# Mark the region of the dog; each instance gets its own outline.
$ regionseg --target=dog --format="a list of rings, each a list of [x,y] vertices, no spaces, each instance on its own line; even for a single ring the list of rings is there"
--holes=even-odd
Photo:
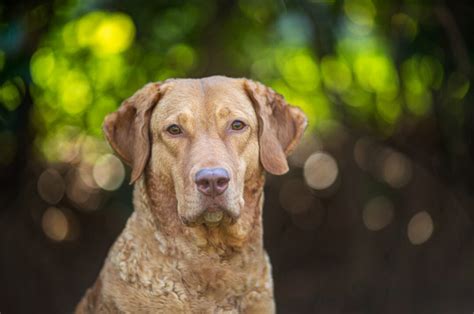
[[[121,104],[120,108],[106,117],[103,128],[106,137],[112,148],[131,169],[131,184],[135,183],[133,195],[134,211],[122,232],[110,250],[98,278],[76,307],[77,313],[275,313],[271,264],[263,247],[262,224],[263,189],[266,172],[280,176],[289,170],[286,158],[295,148],[302,136],[308,121],[302,110],[288,104],[282,96],[263,84],[248,79],[214,76],[199,79],[170,79],[160,83],[149,83]]]

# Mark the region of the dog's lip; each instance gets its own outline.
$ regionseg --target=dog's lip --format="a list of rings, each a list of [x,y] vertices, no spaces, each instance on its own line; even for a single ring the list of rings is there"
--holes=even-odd
[[[220,223],[224,216],[224,214],[222,210],[206,210],[203,215],[203,218],[206,224],[215,224]]]
[[[204,223],[209,226],[215,226],[220,224],[224,217],[225,212],[225,208],[216,204],[211,205],[205,209],[201,216],[203,220]]]
[[[211,203],[202,209],[197,215],[190,217],[183,216],[181,218],[184,224],[191,227],[195,227],[200,225],[204,225],[208,227],[216,227],[222,225],[230,225],[235,224],[237,220],[239,215],[235,215],[232,211],[221,205],[215,203]]]

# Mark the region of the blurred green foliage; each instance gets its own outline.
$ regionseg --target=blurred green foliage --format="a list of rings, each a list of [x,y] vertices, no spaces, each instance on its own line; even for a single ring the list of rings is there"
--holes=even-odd
[[[463,107],[458,105],[467,96],[470,86],[469,75],[460,68],[452,68],[449,49],[432,40],[426,45],[432,29],[440,26],[433,22],[434,5],[418,1],[347,0],[343,1],[259,1],[242,0],[225,4],[213,1],[159,2],[152,5],[141,2],[115,5],[107,2],[80,1],[58,2],[36,6],[24,17],[21,25],[6,24],[3,35],[13,36],[15,26],[22,37],[21,27],[32,28],[47,24],[47,31],[41,33],[38,45],[29,61],[29,77],[7,74],[0,86],[0,99],[4,129],[0,135],[3,145],[10,140],[8,118],[19,108],[28,88],[34,103],[31,112],[31,121],[36,133],[35,146],[49,161],[61,159],[65,149],[78,138],[86,136],[101,138],[101,124],[106,114],[116,109],[120,102],[146,83],[173,77],[195,77],[210,74],[244,75],[266,83],[285,96],[290,103],[300,106],[308,114],[311,127],[317,129],[324,121],[337,120],[362,126],[386,137],[394,134],[404,120],[422,120],[433,114],[434,102],[441,100],[450,104],[448,111],[462,123]],[[0,55],[0,71],[12,58],[16,41],[4,41]],[[12,158],[5,157],[4,163]]]

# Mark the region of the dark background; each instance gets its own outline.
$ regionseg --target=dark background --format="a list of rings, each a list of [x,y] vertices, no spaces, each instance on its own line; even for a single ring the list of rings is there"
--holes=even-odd
[[[249,77],[273,87],[308,114],[310,125],[303,143],[291,159],[291,172],[281,177],[267,177],[264,217],[264,241],[272,262],[277,306],[280,313],[470,313],[474,312],[473,153],[474,114],[470,84],[472,77],[474,5],[461,1],[303,0],[281,1],[8,1],[0,4],[0,313],[70,313],[87,287],[93,283],[110,246],[131,214],[131,187],[126,184],[129,175],[104,141],[100,129],[103,118],[143,84],[172,77],[199,77],[217,74]]]

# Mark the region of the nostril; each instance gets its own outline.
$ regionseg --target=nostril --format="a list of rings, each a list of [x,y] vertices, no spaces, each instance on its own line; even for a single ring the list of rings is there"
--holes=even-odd
[[[206,194],[209,192],[211,185],[209,181],[204,179],[200,179],[202,180],[197,180],[196,183],[197,186],[200,191]]]
[[[229,180],[228,178],[221,178],[217,180],[217,185],[220,186],[226,186],[228,184]]]
[[[216,187],[215,185],[216,194],[219,195],[226,191],[228,186],[229,178],[227,177],[218,177],[216,181]]]

